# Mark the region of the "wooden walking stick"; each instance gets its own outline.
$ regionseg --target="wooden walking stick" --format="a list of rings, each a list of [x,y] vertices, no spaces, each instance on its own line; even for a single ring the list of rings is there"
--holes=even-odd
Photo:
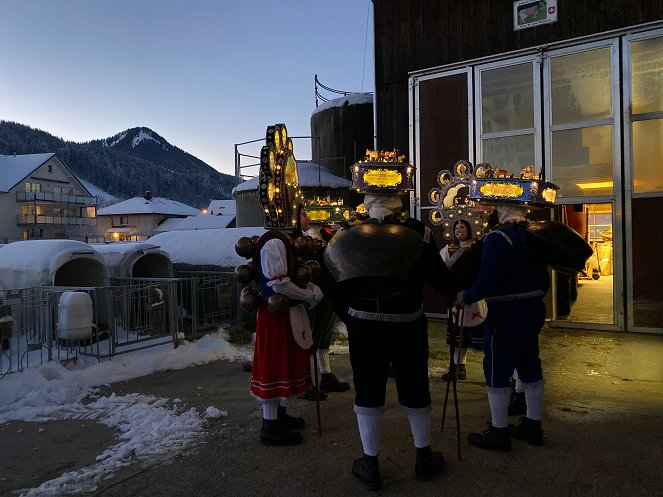
[[[309,318],[312,324],[314,335],[313,352],[314,374],[313,374],[315,390],[318,434],[321,438],[322,435],[321,416],[320,401],[320,394],[319,375],[317,355],[321,338],[321,334],[318,332],[315,319],[316,317],[316,313],[315,309],[309,309]]]
[[[453,374],[448,375],[441,425],[441,431],[443,431],[444,427],[449,391],[449,387],[453,379],[453,393],[456,418],[457,443],[458,461],[462,460],[461,456],[460,437],[460,423],[459,406],[457,392],[457,384],[458,366],[457,368],[454,361],[456,346],[456,335],[459,338],[458,343],[460,347],[462,343],[464,328],[462,324],[464,308],[459,308],[457,318],[455,324],[452,316],[450,320],[452,327],[451,352],[450,365],[449,372],[453,370]]]

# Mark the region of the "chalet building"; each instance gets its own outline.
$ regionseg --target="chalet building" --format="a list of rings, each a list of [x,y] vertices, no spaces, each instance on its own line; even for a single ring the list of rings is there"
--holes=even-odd
[[[142,196],[138,196],[98,210],[97,215],[97,228],[99,235],[103,236],[107,242],[124,241],[138,241],[145,240],[159,231],[159,227],[169,219],[182,219],[200,214],[199,210],[177,201],[160,197],[153,197],[149,191]]]
[[[551,298],[570,301],[570,306],[551,305],[549,314],[556,326],[663,333],[663,266],[658,260],[658,250],[663,244],[663,2],[647,0],[547,0],[537,1],[373,0],[375,35],[375,103],[377,148],[404,150],[417,169],[417,186],[411,208],[423,222],[429,222],[428,192],[437,185],[437,173],[461,159],[490,164],[513,174],[530,164],[561,188],[552,217],[573,226],[594,247],[594,256],[572,286],[557,274]]]
[[[68,167],[53,152],[42,154],[0,155],[0,244],[19,240],[67,238],[87,241],[87,237],[95,232],[96,216],[96,200]]]

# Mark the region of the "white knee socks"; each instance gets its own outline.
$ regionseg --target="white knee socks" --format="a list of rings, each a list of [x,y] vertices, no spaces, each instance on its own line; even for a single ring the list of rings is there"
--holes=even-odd
[[[358,427],[364,453],[369,456],[378,456],[380,447],[381,437],[381,423],[384,407],[375,407],[371,408],[358,406],[354,405],[354,411],[357,416]]]
[[[526,416],[531,419],[539,421],[542,417],[544,386],[544,380],[540,380],[532,383],[523,383],[527,408],[527,412]]]
[[[509,387],[505,388],[499,388],[487,387],[487,392],[492,418],[492,426],[496,428],[504,428],[508,426],[508,408],[511,394],[511,390]]]
[[[316,352],[318,367],[320,374],[326,374],[331,373],[330,360],[330,353],[329,349],[318,349]]]
[[[268,399],[266,400],[262,400],[260,401],[263,413],[263,419],[270,420],[276,420],[278,415],[279,399]]]
[[[456,348],[454,354],[454,363],[457,364],[465,364],[466,362],[467,352],[467,348]]]
[[[423,408],[410,408],[403,406],[401,406],[407,416],[410,426],[414,442],[415,448],[423,448],[430,445],[430,424],[431,408],[430,406]]]

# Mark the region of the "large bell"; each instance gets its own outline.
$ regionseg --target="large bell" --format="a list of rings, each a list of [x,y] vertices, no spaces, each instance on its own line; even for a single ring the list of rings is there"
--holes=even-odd
[[[316,281],[319,277],[321,273],[321,266],[319,262],[315,260],[310,260],[305,263],[310,269],[311,271],[311,281]]]
[[[240,265],[235,268],[234,272],[234,276],[236,280],[243,284],[248,284],[253,278],[253,269],[247,265]]]
[[[238,239],[235,244],[235,251],[240,257],[244,257],[248,259],[252,257],[255,249],[255,244],[253,240],[249,237],[244,236]]]
[[[239,301],[242,309],[247,312],[254,312],[260,304],[260,296],[256,293],[254,289],[250,287],[246,287],[242,289]]]
[[[293,277],[295,284],[301,287],[305,287],[307,283],[311,282],[312,276],[312,269],[306,264],[302,264],[297,266],[294,273]]]
[[[283,294],[275,293],[268,298],[267,305],[269,310],[273,312],[286,312],[289,308],[289,302],[287,297]]]
[[[299,236],[294,239],[293,243],[293,247],[294,251],[297,256],[307,256],[313,251],[314,247],[313,241],[310,237],[306,236]]]

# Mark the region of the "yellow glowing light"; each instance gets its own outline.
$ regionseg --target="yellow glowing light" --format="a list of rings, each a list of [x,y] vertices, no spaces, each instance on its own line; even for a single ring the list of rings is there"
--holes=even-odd
[[[202,214],[207,214],[207,209],[202,209]]]
[[[544,189],[541,195],[542,195],[543,199],[547,201],[547,202],[554,203],[555,201],[556,196],[557,192],[555,189],[549,188],[545,188],[547,189]]]
[[[380,187],[394,187],[399,185],[402,181],[402,176],[400,172],[394,170],[382,169],[372,169],[364,173],[363,179],[368,185]]]
[[[610,188],[610,190],[613,186],[613,182],[611,181],[607,181],[603,182],[580,183],[575,184],[580,188],[584,190],[587,189],[595,189]]]
[[[114,240],[118,240],[120,235],[118,232],[113,232],[113,238]]]
[[[480,186],[480,191],[483,196],[513,198],[520,197],[524,192],[523,188],[521,185],[513,183],[486,183]]]

